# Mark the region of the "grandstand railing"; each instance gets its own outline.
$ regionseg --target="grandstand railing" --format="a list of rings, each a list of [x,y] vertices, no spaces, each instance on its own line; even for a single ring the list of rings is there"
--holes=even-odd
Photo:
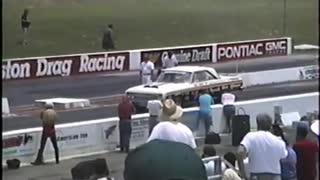
[[[208,176],[208,180],[221,180],[222,178],[222,169],[221,162],[222,160],[220,156],[216,156],[212,157],[204,158],[201,160],[205,163],[207,163],[211,161],[214,161],[215,167],[214,173],[215,172],[213,176]]]

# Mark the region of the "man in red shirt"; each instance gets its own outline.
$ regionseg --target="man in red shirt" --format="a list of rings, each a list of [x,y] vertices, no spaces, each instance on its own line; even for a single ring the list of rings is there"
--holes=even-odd
[[[294,144],[293,148],[297,155],[297,176],[298,180],[315,180],[317,175],[317,157],[319,150],[319,149],[318,145],[310,140],[307,139],[308,130],[308,126],[304,124],[299,124],[297,128],[297,133],[296,138],[297,142]]]
[[[131,117],[135,112],[135,108],[127,96],[122,97],[122,101],[118,106],[119,127],[120,141],[120,149],[122,153],[124,151],[128,153],[129,151],[129,147],[131,132]]]

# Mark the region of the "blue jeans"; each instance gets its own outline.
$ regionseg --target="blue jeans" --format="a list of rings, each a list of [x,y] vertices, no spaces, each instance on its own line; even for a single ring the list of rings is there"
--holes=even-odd
[[[202,112],[200,111],[198,115],[197,124],[196,126],[198,130],[199,129],[200,121],[201,120],[205,121],[204,122],[205,128],[205,135],[207,135],[209,131],[210,127],[212,124],[212,120],[211,113],[209,112]]]

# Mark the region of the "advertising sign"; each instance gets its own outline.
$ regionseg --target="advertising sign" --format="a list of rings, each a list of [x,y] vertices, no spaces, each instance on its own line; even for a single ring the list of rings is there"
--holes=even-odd
[[[87,125],[83,126],[79,126],[56,129],[57,142],[58,144],[59,151],[63,151],[67,150],[83,148],[96,145],[98,141],[97,134],[96,126],[94,125]],[[51,145],[49,150],[53,151],[53,147]]]
[[[175,56],[179,64],[188,64],[197,63],[208,62],[212,62],[212,46],[207,45],[209,46],[203,46],[193,47],[183,48],[163,49],[159,50],[143,51],[141,53],[141,62],[147,59],[151,61],[155,64],[155,67],[162,67],[162,64],[164,60],[168,55],[169,52],[172,52]]]
[[[24,156],[33,155],[38,152],[37,151],[37,146],[39,142],[40,138],[40,133],[39,135],[36,131],[35,133],[26,133],[3,137],[2,142],[2,155],[3,159],[7,159],[13,157],[19,157]]]
[[[257,41],[237,42],[233,43],[222,43],[217,44],[217,60],[218,62],[222,62],[228,60],[239,59],[250,58],[265,57],[272,56],[287,55],[288,51],[288,39],[286,38],[282,38],[280,39],[267,40]]]
[[[107,53],[85,54],[70,56],[45,57],[41,57],[36,59],[24,60],[8,60],[2,62],[2,80],[27,79],[33,79],[49,77],[67,76],[71,76],[92,73],[98,73],[116,71],[124,71],[129,70],[129,52],[120,52],[116,53]]]
[[[102,143],[106,145],[108,150],[115,150],[117,146],[118,144],[119,146],[119,134],[118,121],[112,121],[101,124],[99,124],[98,123],[97,128],[101,128]]]
[[[305,66],[307,67],[302,67],[299,71],[299,79],[302,80],[314,79],[318,79],[319,77],[319,66]]]
[[[132,144],[129,146],[135,147],[140,145],[146,143],[147,139],[148,139],[149,131],[149,117],[142,117],[144,118],[140,118],[134,119],[132,121],[132,131],[130,144]]]

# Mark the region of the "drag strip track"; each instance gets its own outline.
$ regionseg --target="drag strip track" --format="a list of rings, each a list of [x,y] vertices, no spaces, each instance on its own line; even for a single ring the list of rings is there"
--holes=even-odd
[[[318,91],[319,84],[318,79],[314,80],[300,81],[285,83],[275,84],[259,86],[247,88],[242,91],[237,92],[238,101],[255,99],[260,98],[272,97],[288,95],[298,94],[310,92],[314,92]],[[59,117],[58,124],[74,122],[90,120],[112,117],[117,115],[116,107],[117,103],[116,101],[112,101],[112,103],[105,106],[101,106],[90,109],[82,110],[78,110],[59,112]],[[41,126],[41,123],[38,112],[26,117],[17,117],[3,118],[2,122],[3,126],[3,131],[22,129],[28,128],[37,127]]]
[[[8,98],[11,107],[26,105],[32,105],[36,99],[41,99],[62,97],[71,98],[88,98],[102,96],[108,96],[117,94],[121,94],[128,88],[136,85],[139,83],[138,72],[122,72],[124,73],[109,74],[94,74],[83,76],[43,79],[20,81],[9,81],[3,82],[3,96]],[[312,65],[318,64],[317,55],[304,54],[306,55],[296,55],[276,57],[264,58],[239,61],[238,68],[238,72],[249,72],[294,67]],[[219,64],[202,64],[202,65],[215,67],[219,73],[236,73],[236,63],[233,61]]]

